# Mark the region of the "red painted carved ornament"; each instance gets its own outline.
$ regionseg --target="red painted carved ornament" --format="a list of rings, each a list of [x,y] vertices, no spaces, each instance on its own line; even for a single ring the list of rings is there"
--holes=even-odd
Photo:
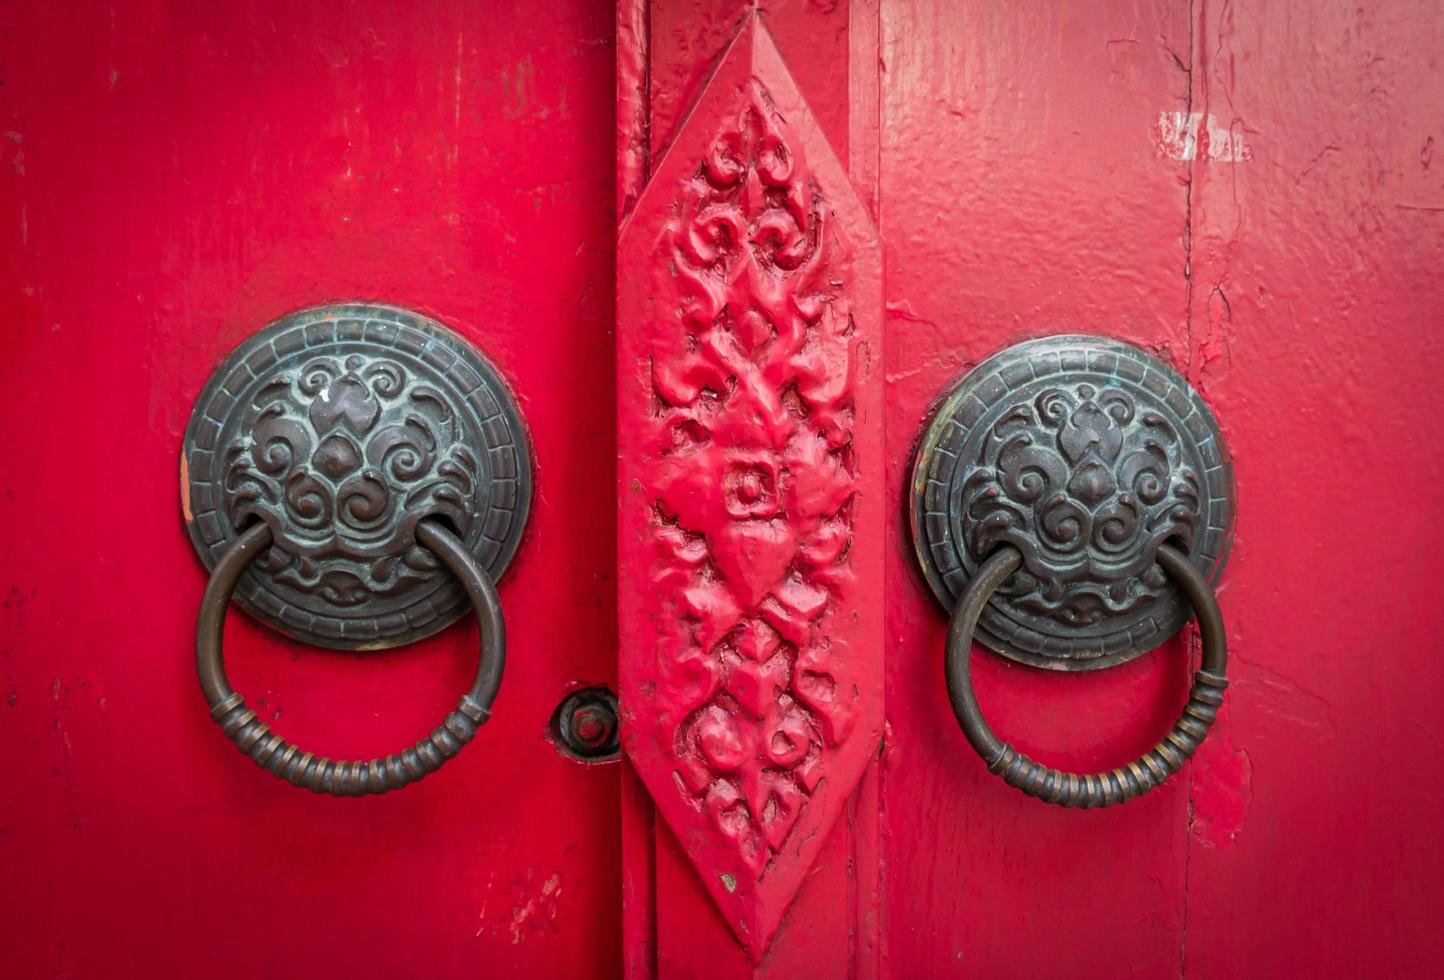
[[[882,538],[880,280],[874,231],[761,21],[753,16],[744,25],[640,197],[620,236],[618,281],[620,550],[622,577],[621,665],[624,746],[659,809],[738,936],[754,957],[760,956],[877,745],[882,718],[881,543]]]

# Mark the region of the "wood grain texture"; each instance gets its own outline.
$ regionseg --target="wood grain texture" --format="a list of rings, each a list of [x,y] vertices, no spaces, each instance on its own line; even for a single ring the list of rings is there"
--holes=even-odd
[[[547,737],[547,719],[574,682],[615,683],[612,498],[576,490],[611,483],[613,453],[611,312],[613,167],[611,9],[572,1],[528,8],[476,4],[72,3],[4,8],[0,260],[4,356],[0,365],[0,519],[8,530],[0,579],[0,734],[6,746],[7,782],[0,800],[0,937],[8,977],[615,975],[620,969],[617,766],[584,766],[560,756]],[[365,799],[323,799],[261,773],[217,732],[197,687],[193,648],[197,609],[206,578],[183,531],[175,474],[183,427],[203,383],[228,350],[273,318],[306,305],[351,299],[391,302],[433,315],[488,352],[517,394],[538,453],[536,508],[516,563],[498,586],[512,643],[494,717],[470,747],[437,775],[397,793]],[[323,754],[384,754],[430,730],[471,680],[478,643],[471,619],[418,646],[362,657],[287,642],[233,609],[225,642],[231,677],[273,729]],[[135,743],[153,746],[141,767]]]
[[[1436,976],[1444,946],[1436,924],[1444,915],[1444,848],[1433,829],[1444,806],[1444,729],[1437,703],[1444,688],[1444,571],[1437,544],[1444,505],[1444,446],[1428,432],[1444,406],[1444,168],[1434,150],[1444,139],[1444,7],[1403,2],[1249,5],[1197,3],[1191,70],[1192,111],[1213,119],[1212,143],[1247,148],[1243,162],[1229,165],[1201,146],[1190,168],[1189,371],[1226,427],[1239,464],[1240,525],[1224,608],[1231,627],[1230,690],[1220,739],[1204,743],[1192,772],[1183,970],[1189,975],[1306,973],[1325,976]]]
[[[1238,475],[1238,534],[1219,591],[1230,640],[1230,690],[1218,724],[1186,771],[1148,797],[1108,811],[1068,814],[1018,797],[968,758],[940,692],[943,621],[910,564],[901,527],[890,536],[888,736],[884,788],[888,971],[899,976],[1427,976],[1436,970],[1444,851],[1428,828],[1442,801],[1435,773],[1444,766],[1436,701],[1444,680],[1436,653],[1444,613],[1437,554],[1418,546],[1439,524],[1444,451],[1421,433],[1444,405],[1440,395],[1444,178],[1432,148],[1439,142],[1441,14],[1416,4],[1062,4],[1039,7],[883,2],[882,229],[887,255],[889,488],[900,489],[926,407],[945,383],[991,352],[1030,336],[1078,329],[1134,341],[1164,356],[1203,393],[1233,450]],[[1124,761],[1164,731],[1187,690],[1188,649],[1177,639],[1137,662],[1085,677],[1055,677],[976,652],[978,697],[1001,734],[1052,765],[1103,767]]]

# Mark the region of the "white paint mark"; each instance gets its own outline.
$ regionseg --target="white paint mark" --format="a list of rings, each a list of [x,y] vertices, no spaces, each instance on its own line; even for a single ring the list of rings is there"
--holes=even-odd
[[[448,156],[450,166],[454,169],[458,167],[461,138],[461,120],[463,93],[464,33],[458,33],[454,77],[454,130]]]
[[[460,126],[462,103],[463,63],[464,52],[463,43],[464,33],[459,33],[457,39],[457,51],[454,75],[454,124],[459,133]]]
[[[540,894],[523,903],[514,906],[510,928],[512,945],[519,944],[524,940],[529,932],[554,922],[557,911],[556,903],[561,890],[560,874],[554,874],[543,883]]]
[[[1206,160],[1212,162],[1239,162],[1253,159],[1242,132],[1234,132],[1230,127],[1222,126],[1214,115],[1197,112],[1161,112],[1158,116],[1156,138],[1159,153],[1167,158],[1191,162],[1197,155],[1201,125],[1206,141]]]
[[[485,930],[486,926],[486,914],[492,887],[495,880],[496,874],[494,871],[489,874],[485,895],[480,909],[479,918],[481,924],[474,935],[479,938]]]

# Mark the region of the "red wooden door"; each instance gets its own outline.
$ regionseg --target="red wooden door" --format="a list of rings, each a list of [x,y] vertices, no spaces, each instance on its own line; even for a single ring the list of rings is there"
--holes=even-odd
[[[1,972],[11,977],[615,975],[620,969],[617,765],[587,766],[561,755],[547,733],[551,714],[574,686],[615,684],[612,504],[608,493],[577,492],[611,470],[611,321],[612,9],[600,3],[10,4],[4,12],[4,447],[4,704],[0,704],[8,773],[0,823]],[[270,778],[225,743],[198,694],[192,655],[197,606],[206,580],[183,527],[175,477],[183,430],[202,385],[227,353],[271,320],[304,306],[358,300],[392,303],[439,319],[487,355],[511,387],[532,438],[536,484],[526,536],[500,587],[510,651],[493,718],[446,770],[404,790],[357,800],[313,794]],[[378,654],[336,653],[292,641],[232,610],[225,651],[232,679],[266,723],[310,750],[352,759],[395,751],[429,729],[455,704],[476,666],[476,623],[470,618],[422,643]]]
[[[619,15],[620,666],[630,770],[623,797],[628,966],[632,976],[1122,976],[1431,975],[1436,969],[1444,851],[1427,823],[1440,806],[1439,646],[1444,606],[1435,554],[1444,452],[1423,433],[1440,404],[1444,183],[1438,162],[1444,17],[1416,4],[1067,3],[1034,5],[888,0],[695,4],[634,0]],[[1236,537],[1218,588],[1230,647],[1229,688],[1217,725],[1184,771],[1136,802],[1089,812],[1049,806],[1005,786],[969,748],[950,709],[942,666],[947,622],[917,568],[907,510],[914,452],[937,399],[984,358],[1028,338],[1079,332],[1128,341],[1172,365],[1210,406],[1232,451],[1237,490]],[[974,656],[977,698],[1001,735],[1051,765],[1091,773],[1139,758],[1180,714],[1199,641],[1194,628],[1115,669],[1066,674],[1016,665],[980,649]]]
[[[11,762],[0,815],[0,930],[13,976],[744,976],[1430,976],[1438,959],[1444,852],[1429,821],[1440,808],[1443,570],[1435,552],[1444,451],[1428,437],[1444,368],[1444,164],[1439,163],[1444,16],[1421,4],[984,3],[907,0],[625,0],[611,4],[40,4],[3,11],[5,356],[0,394],[5,525],[0,724]],[[272,780],[225,745],[197,692],[191,651],[205,574],[186,537],[174,472],[191,406],[224,355],[286,312],[341,301],[389,303],[437,319],[490,359],[515,397],[532,443],[536,493],[517,558],[499,584],[510,654],[493,717],[445,771],[383,796],[342,800]],[[942,664],[946,621],[916,564],[907,507],[914,453],[939,397],[973,366],[1021,340],[1067,332],[1127,340],[1170,365],[1203,396],[1232,450],[1238,504],[1232,551],[1217,587],[1228,633],[1230,684],[1217,725],[1184,770],[1139,800],[1090,812],[1050,806],[1004,785],[971,750],[950,709]],[[229,672],[265,722],[311,750],[351,758],[394,751],[443,716],[474,670],[478,628],[469,620],[403,650],[361,655],[307,647],[232,611],[226,632]],[[1088,772],[1128,762],[1159,739],[1183,706],[1199,636],[1193,627],[1133,661],[1087,674],[1037,671],[976,648],[976,694],[998,733],[1042,762]],[[550,723],[567,694],[593,684],[621,692],[624,761],[585,765],[558,749]]]

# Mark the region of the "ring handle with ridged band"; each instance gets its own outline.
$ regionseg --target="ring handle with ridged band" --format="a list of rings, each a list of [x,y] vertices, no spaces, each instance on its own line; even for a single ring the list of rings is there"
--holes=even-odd
[[[404,751],[369,761],[337,761],[306,752],[272,732],[232,688],[225,673],[222,648],[225,615],[237,583],[251,561],[271,544],[272,532],[264,522],[246,529],[217,560],[202,600],[197,627],[196,656],[199,679],[213,718],[244,754],[276,776],[313,791],[349,797],[382,793],[411,784],[440,768],[466,745],[488,718],[502,679],[506,646],[505,627],[499,598],[489,577],[456,536],[436,522],[423,520],[416,525],[416,540],[457,576],[472,602],[479,620],[481,654],[473,685],[439,727]]]
[[[954,607],[946,645],[946,676],[952,708],[969,742],[987,764],[989,771],[1029,796],[1061,806],[1089,808],[1116,805],[1141,796],[1180,770],[1205,738],[1215,720],[1226,686],[1226,637],[1221,613],[1214,592],[1205,578],[1182,551],[1166,544],[1159,546],[1157,562],[1191,602],[1199,626],[1204,651],[1182,714],[1164,738],[1136,761],[1101,774],[1080,774],[1062,771],[1039,764],[999,739],[982,716],[971,684],[970,661],[974,630],[981,612],[999,586],[1023,564],[1021,552],[1006,545],[993,552],[970,579]]]

